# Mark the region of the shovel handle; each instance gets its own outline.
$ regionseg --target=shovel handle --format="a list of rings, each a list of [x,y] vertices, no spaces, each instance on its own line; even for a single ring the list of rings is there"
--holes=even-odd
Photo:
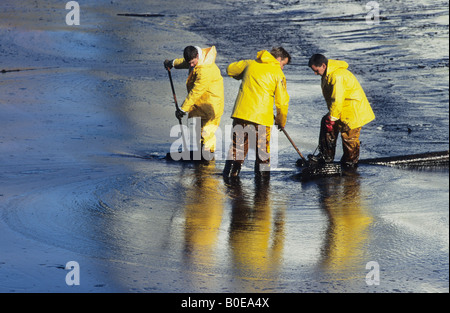
[[[306,164],[307,162],[307,161],[300,151],[299,150],[287,132],[284,128],[285,127],[281,127],[281,129],[294,148],[297,152],[301,158]]]
[[[177,100],[175,91],[172,78],[171,72],[170,68],[167,68],[169,78],[171,86],[172,91],[175,104],[177,110],[179,110],[179,108]]]
[[[165,68],[167,69],[173,95],[174,100],[177,112],[179,109],[179,108],[174,87],[170,68]],[[181,118],[177,118],[179,122],[181,134],[182,134],[183,146],[187,149],[188,146],[187,145],[183,130],[182,126],[183,126]]]

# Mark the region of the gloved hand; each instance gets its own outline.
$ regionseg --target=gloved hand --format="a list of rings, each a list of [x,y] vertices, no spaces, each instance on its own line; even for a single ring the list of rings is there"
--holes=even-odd
[[[328,117],[325,121],[325,127],[327,131],[328,132],[332,132],[335,124],[335,121],[332,121],[330,117]]]
[[[173,61],[171,60],[166,59],[164,62],[164,65],[165,69],[170,70],[173,66]]]
[[[176,118],[180,120],[186,115],[186,114],[187,113],[182,110],[181,109],[177,109],[175,113]]]
[[[279,125],[279,122],[277,121],[275,115],[274,118],[274,123],[277,127],[279,131],[281,131],[285,128],[283,126]]]

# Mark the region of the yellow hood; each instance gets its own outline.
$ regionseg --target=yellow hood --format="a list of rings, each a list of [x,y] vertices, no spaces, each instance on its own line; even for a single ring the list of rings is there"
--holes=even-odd
[[[268,63],[266,64],[273,63],[279,65],[279,63],[273,56],[270,52],[266,50],[262,50],[257,53],[257,56],[256,61],[262,63]]]
[[[332,73],[338,69],[347,69],[349,65],[348,64],[347,62],[339,60],[328,60],[327,71],[327,75],[331,74]]]
[[[198,62],[197,66],[206,65],[210,65],[215,63],[216,55],[217,57],[217,52],[215,46],[212,46],[212,47],[201,49],[201,55]]]
[[[215,64],[215,60],[217,55],[217,51],[214,45],[213,47],[204,48],[196,47],[199,53],[199,60],[197,66],[207,65],[211,65]],[[190,68],[189,63],[184,60],[186,59],[183,58],[173,59],[173,64],[176,69],[188,69],[193,70],[193,68]]]

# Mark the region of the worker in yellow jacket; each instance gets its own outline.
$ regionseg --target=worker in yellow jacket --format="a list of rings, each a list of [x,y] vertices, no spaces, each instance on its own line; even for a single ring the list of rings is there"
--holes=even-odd
[[[186,84],[188,94],[181,107],[176,113],[177,118],[181,119],[188,112],[188,118],[197,117],[201,117],[201,148],[203,153],[205,151],[213,153],[216,148],[216,140],[215,133],[219,125],[224,109],[224,97],[223,78],[218,67],[215,63],[217,52],[215,46],[202,49],[198,47],[188,46],[184,49],[183,58],[171,60],[165,60],[164,65],[168,70],[173,67],[177,69],[189,69],[189,73]]]
[[[274,104],[276,108],[275,124],[280,128],[285,126],[287,117],[289,98],[286,87],[286,80],[283,70],[284,66],[290,62],[291,57],[281,46],[270,51],[259,51],[255,60],[243,60],[230,64],[227,69],[227,74],[238,80],[242,80],[232,113],[233,123],[233,140],[232,147],[229,152],[223,173],[225,177],[238,176],[242,165],[248,152],[250,139],[253,137],[256,144],[255,148],[256,154],[255,173],[268,176],[270,168],[270,134],[271,128],[274,123]]]
[[[327,104],[329,112],[322,119],[319,140],[319,156],[310,156],[311,160],[322,162],[333,162],[336,148],[337,137],[340,131],[343,145],[343,155],[341,159],[342,165],[346,167],[356,167],[359,160],[360,146],[359,140],[361,127],[374,120],[375,116],[368,100],[361,86],[355,76],[347,69],[348,65],[345,61],[333,60],[328,60],[323,54],[315,54],[310,59],[308,64],[315,74],[321,76],[321,83],[323,95]]]

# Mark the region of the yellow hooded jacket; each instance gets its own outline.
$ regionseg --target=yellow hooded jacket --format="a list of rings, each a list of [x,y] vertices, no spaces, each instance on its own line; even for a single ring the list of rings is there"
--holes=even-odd
[[[361,86],[353,74],[347,70],[348,65],[345,61],[333,60],[328,60],[327,70],[326,75],[322,75],[322,91],[328,107],[331,118],[339,119],[351,129],[359,128],[375,119],[375,116],[368,100]]]
[[[186,83],[188,94],[181,108],[184,112],[189,112],[189,117],[200,117],[204,120],[209,120],[220,119],[223,113],[224,107],[224,97],[223,78],[221,75],[220,70],[215,63],[217,54],[215,46],[211,46],[213,47],[201,49],[198,64],[193,68],[189,68],[189,63],[183,58],[173,60],[174,67],[178,69],[189,69],[189,74]]]
[[[232,77],[238,80],[242,80],[232,114],[232,118],[236,118],[248,121],[265,126],[272,126],[274,123],[274,115],[273,108],[274,102],[276,107],[276,124],[284,127],[286,123],[289,101],[289,97],[286,87],[286,80],[279,63],[267,50],[258,51],[256,60],[244,60],[230,64],[227,69],[227,74]]]

